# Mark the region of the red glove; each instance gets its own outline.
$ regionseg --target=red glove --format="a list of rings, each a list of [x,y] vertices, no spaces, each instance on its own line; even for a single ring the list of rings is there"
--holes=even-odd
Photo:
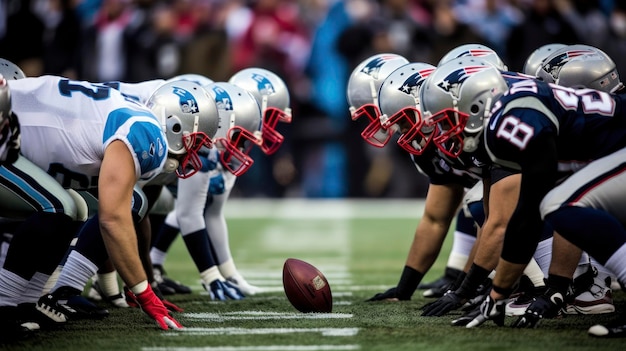
[[[181,312],[185,311],[183,309],[172,302],[165,299],[163,299],[161,300],[163,304],[169,311],[176,312]]]
[[[140,307],[138,303],[134,294],[128,287],[124,286],[123,288],[126,301],[130,308],[136,308]]]
[[[162,329],[166,330],[170,328],[175,329],[181,329],[184,327],[172,317],[163,303],[155,294],[149,284],[145,291],[139,294],[135,295],[137,301],[141,307],[142,310],[157,322]]]

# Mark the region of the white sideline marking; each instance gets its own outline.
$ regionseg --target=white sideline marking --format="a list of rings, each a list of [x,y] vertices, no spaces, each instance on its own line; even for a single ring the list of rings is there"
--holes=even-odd
[[[349,345],[276,345],[254,346],[227,346],[205,347],[143,347],[142,351],[324,351],[328,350],[330,351],[335,350],[339,351],[348,350],[360,350],[360,345]]]
[[[187,318],[204,320],[212,322],[221,322],[235,320],[265,320],[288,319],[345,319],[352,318],[354,314],[338,313],[290,313],[276,312],[254,311],[239,311],[237,312],[233,312],[220,314],[207,312],[203,313],[186,313],[182,314]]]
[[[233,327],[219,328],[211,328],[189,327],[176,331],[166,332],[161,335],[168,336],[179,336],[183,334],[188,335],[200,335],[204,336],[209,335],[258,335],[281,334],[304,333],[319,333],[323,336],[353,336],[357,334],[360,328],[237,328]]]

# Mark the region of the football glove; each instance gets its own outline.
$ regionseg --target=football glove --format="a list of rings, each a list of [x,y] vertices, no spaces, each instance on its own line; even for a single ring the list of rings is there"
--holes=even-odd
[[[466,328],[471,328],[479,326],[489,320],[493,320],[496,325],[500,326],[504,326],[506,299],[495,300],[489,295],[487,295],[480,306],[480,314],[478,315],[471,321],[466,325]]]
[[[394,287],[389,289],[384,292],[376,294],[372,297],[365,301],[367,302],[378,301],[388,300],[386,301],[395,301],[410,300],[410,296],[409,298],[399,298],[397,295],[397,289],[398,288]]]
[[[480,305],[473,308],[475,309],[468,310],[460,317],[452,321],[451,324],[454,326],[465,326],[481,314],[480,307]]]
[[[200,161],[202,162],[202,166],[200,170],[202,172],[207,172],[215,169],[219,161],[219,151],[214,147],[205,152],[206,149],[204,148],[198,153],[200,157]]]
[[[553,318],[557,316],[565,304],[563,295],[559,292],[549,288],[544,294],[534,298],[532,303],[527,308],[524,314],[518,318],[518,320],[513,323],[513,327],[520,328],[535,328],[543,318]]]
[[[165,299],[163,294],[158,286],[158,283],[154,282],[152,284],[153,293],[154,292],[156,296],[160,299],[163,304],[169,311],[174,312],[183,312],[184,310],[173,303]]]
[[[135,299],[143,311],[156,321],[157,323],[162,329],[166,330],[170,328],[175,329],[181,329],[184,327],[170,315],[168,310],[160,299],[154,293],[150,285],[141,293],[135,295]],[[126,292],[132,294],[132,291],[129,290]]]
[[[240,300],[244,298],[244,296],[237,288],[227,281],[217,279],[208,284],[202,283],[203,287],[208,291],[212,300],[225,301],[229,299],[232,300]]]
[[[468,300],[460,296],[454,291],[449,291],[441,297],[439,299],[424,306],[422,308],[423,311],[422,316],[440,316],[444,315],[450,311],[460,308]]]

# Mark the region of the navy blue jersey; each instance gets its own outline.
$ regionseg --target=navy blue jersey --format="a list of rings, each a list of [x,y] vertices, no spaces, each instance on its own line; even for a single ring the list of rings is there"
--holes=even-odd
[[[521,169],[524,162],[533,162],[534,155],[528,155],[529,146],[536,140],[543,138],[555,138],[557,157],[561,169],[583,165],[626,146],[626,112],[622,106],[626,101],[623,97],[589,89],[576,90],[534,80],[527,80],[513,84],[507,93],[494,104],[491,117],[485,132],[486,147],[494,162],[515,169]]]
[[[471,188],[486,175],[486,164],[479,160],[485,158],[479,158],[474,155],[463,155],[458,159],[450,159],[442,156],[435,147],[430,147],[420,156],[411,155],[411,158],[419,171],[428,177],[431,184],[439,185],[454,184],[459,184],[466,188]]]
[[[492,161],[497,164],[520,171],[522,176],[519,201],[507,227],[502,254],[502,258],[510,262],[524,264],[530,259],[540,238],[543,226],[539,209],[542,199],[557,183],[565,172],[572,172],[592,161],[612,153],[626,146],[626,98],[588,89],[575,90],[535,80],[516,82],[493,106],[491,116],[485,129],[485,144]]]

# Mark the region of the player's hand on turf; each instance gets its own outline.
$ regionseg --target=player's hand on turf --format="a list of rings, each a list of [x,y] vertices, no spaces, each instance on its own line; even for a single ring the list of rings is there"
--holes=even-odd
[[[409,299],[411,298],[406,299],[402,299],[398,298],[397,293],[397,289],[398,288],[394,287],[389,289],[384,292],[375,294],[373,297],[369,298],[366,302],[379,301],[384,301],[382,300],[389,301],[411,300]]]
[[[166,330],[170,328],[175,329],[181,329],[184,327],[170,315],[168,310],[160,299],[154,293],[150,285],[148,285],[147,289],[143,292],[134,296],[143,311],[156,321],[159,326],[163,329]],[[128,292],[132,293],[130,290]]]
[[[163,294],[159,288],[157,283],[153,281],[152,286],[152,288],[154,293],[162,302],[167,309],[172,312],[183,312],[184,310],[172,302],[165,299]]]
[[[467,324],[465,328],[471,328],[479,326],[486,322],[486,321],[491,320],[499,326],[504,326],[506,299],[495,300],[488,294],[483,301],[480,307],[480,314]]]
[[[227,281],[223,281],[218,278],[210,283],[208,287],[203,284],[205,288],[209,293],[212,300],[225,301],[229,299],[232,300],[240,300],[244,298],[244,296],[240,290]]]
[[[517,321],[513,322],[513,327],[520,328],[533,328],[537,327],[540,321],[545,318],[552,318],[556,317],[561,309],[564,305],[564,299],[562,294],[552,289],[548,289],[544,294],[534,298],[532,303],[527,308],[524,315],[520,316]]]
[[[439,299],[424,306],[422,308],[423,311],[422,316],[441,316],[446,314],[450,311],[460,308],[466,301],[466,299],[460,296],[454,291],[449,291],[441,297]]]
[[[460,317],[452,321],[451,324],[454,326],[465,326],[481,314],[480,308],[480,304],[479,306],[475,306],[475,308],[470,310],[468,310]]]

